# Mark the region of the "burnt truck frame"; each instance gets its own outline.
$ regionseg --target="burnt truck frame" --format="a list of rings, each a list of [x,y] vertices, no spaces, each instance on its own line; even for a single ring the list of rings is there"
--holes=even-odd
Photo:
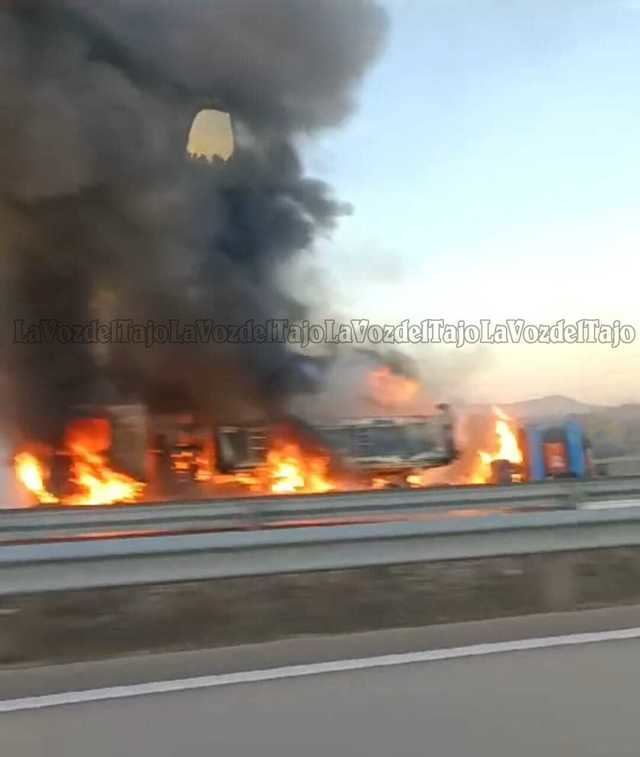
[[[318,450],[324,451],[343,470],[382,476],[398,474],[448,465],[459,457],[455,443],[453,418],[449,406],[440,405],[438,414],[426,416],[398,416],[346,419],[310,425],[300,422],[305,438]],[[267,424],[239,426],[221,426],[215,430],[216,454],[216,466],[221,473],[237,473],[256,470],[265,465],[268,452],[277,433],[273,427]]]

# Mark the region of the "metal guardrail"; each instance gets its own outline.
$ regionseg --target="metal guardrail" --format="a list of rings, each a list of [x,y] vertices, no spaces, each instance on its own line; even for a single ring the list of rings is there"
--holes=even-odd
[[[110,539],[41,544],[6,545],[0,548],[0,597],[27,593],[167,583],[246,576],[342,569],[368,566],[539,553],[549,553],[623,546],[640,546],[640,510],[630,509],[609,512],[593,511],[540,512],[515,516],[484,517],[425,523],[396,523],[372,525],[206,534],[186,534],[147,538]]]
[[[301,525],[332,519],[391,519],[444,510],[487,509],[519,510],[537,509],[548,510],[574,508],[591,501],[640,499],[640,477],[585,481],[559,481],[498,487],[492,486],[445,487],[416,490],[393,490],[285,497],[257,497],[191,503],[73,508],[39,508],[28,510],[0,510],[0,545],[20,541],[100,537],[114,535],[146,535],[217,530],[242,530],[295,523]]]

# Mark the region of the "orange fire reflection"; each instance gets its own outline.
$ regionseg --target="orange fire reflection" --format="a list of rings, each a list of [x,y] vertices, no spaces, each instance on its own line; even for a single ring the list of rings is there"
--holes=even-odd
[[[369,392],[376,403],[382,406],[399,408],[407,405],[416,399],[420,390],[420,386],[418,382],[412,379],[393,372],[388,366],[383,366],[369,374],[368,381]]]
[[[491,451],[483,450],[478,452],[478,463],[471,477],[471,484],[486,484],[491,482],[492,474],[491,466],[494,461],[503,460],[507,461],[514,465],[519,465],[523,463],[524,457],[519,445],[517,435],[512,426],[512,420],[498,408],[494,408],[495,424],[495,445]]]
[[[45,466],[31,453],[26,451],[17,455],[14,462],[16,476],[18,480],[37,500],[41,504],[55,504],[59,501],[55,496],[48,491],[45,485],[46,471]]]

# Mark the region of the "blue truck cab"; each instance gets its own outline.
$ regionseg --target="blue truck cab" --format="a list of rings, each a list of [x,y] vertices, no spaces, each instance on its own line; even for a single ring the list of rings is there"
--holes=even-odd
[[[591,445],[580,424],[575,421],[569,420],[558,423],[540,423],[527,425],[520,430],[521,447],[524,451],[523,480],[530,482],[565,478],[582,479],[590,477],[592,473]]]

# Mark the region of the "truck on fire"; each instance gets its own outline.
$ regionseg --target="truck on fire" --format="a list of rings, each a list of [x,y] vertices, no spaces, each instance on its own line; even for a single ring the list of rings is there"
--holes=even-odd
[[[435,416],[400,416],[345,419],[311,425],[297,419],[287,419],[285,433],[282,424],[243,426],[222,426],[216,432],[217,467],[221,472],[232,473],[257,470],[266,464],[269,449],[273,447],[279,436],[293,440],[311,455],[325,455],[330,461],[330,467],[339,474],[348,478],[377,479],[393,484],[403,483],[414,472],[450,464],[457,457],[452,414],[448,405],[440,405]]]
[[[514,464],[506,460],[495,460],[492,465],[492,484],[506,484],[516,482],[533,482],[554,479],[587,479],[595,474],[590,441],[580,423],[574,420],[565,420],[554,422],[524,423],[518,430],[519,447],[522,451],[522,463]]]

